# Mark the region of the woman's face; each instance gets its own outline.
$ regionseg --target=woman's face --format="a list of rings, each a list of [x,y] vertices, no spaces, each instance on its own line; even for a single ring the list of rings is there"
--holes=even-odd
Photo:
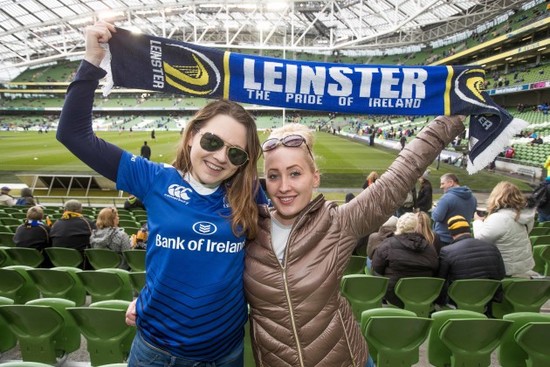
[[[246,139],[247,130],[245,126],[233,118],[227,115],[217,115],[208,121],[199,131],[195,133],[189,144],[191,148],[190,155],[192,167],[191,174],[197,181],[207,186],[216,186],[232,176],[236,172],[239,167],[234,165],[229,161],[227,153],[229,146],[236,146],[246,151],[247,137]],[[201,139],[205,133],[213,134],[222,139],[225,144],[221,149],[211,152],[202,148],[200,144]]]
[[[313,190],[319,186],[320,178],[318,171],[314,171],[311,167],[311,159],[308,153],[303,146],[299,147],[286,147],[281,145],[270,151],[264,153],[265,160],[264,161],[267,191],[277,211],[277,218],[283,225],[291,225],[299,214],[311,200]]]

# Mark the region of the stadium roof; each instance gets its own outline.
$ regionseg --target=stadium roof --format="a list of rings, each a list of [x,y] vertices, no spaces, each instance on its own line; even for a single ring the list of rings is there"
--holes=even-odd
[[[61,59],[76,59],[82,56],[84,43],[83,28],[99,19],[114,21],[116,25],[150,34],[229,49],[250,49],[305,50],[321,52],[380,50],[411,45],[427,45],[431,42],[468,30],[474,30],[481,25],[518,10],[524,5],[536,1],[504,0],[333,0],[329,1],[301,0],[222,0],[218,1],[206,0],[178,1],[160,0],[0,0],[0,71],[42,64]]]

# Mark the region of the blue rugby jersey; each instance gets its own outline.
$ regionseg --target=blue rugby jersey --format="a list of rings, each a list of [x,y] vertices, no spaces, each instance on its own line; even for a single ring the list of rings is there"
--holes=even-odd
[[[147,208],[149,232],[146,260],[147,267],[146,285],[140,294],[137,304],[137,324],[145,339],[175,355],[194,360],[214,360],[224,356],[238,345],[244,337],[244,326],[247,316],[247,308],[243,290],[244,250],[245,237],[236,237],[231,230],[230,216],[231,212],[225,199],[225,189],[222,185],[211,195],[199,195],[175,168],[149,161],[124,151],[121,158],[117,178],[117,187],[141,198]]]

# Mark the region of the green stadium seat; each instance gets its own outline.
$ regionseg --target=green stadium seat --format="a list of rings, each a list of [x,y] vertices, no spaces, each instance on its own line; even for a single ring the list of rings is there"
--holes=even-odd
[[[367,324],[372,317],[376,317],[381,316],[385,317],[394,316],[416,317],[416,313],[402,309],[396,308],[382,307],[380,308],[375,308],[363,311],[361,315],[360,325],[361,333],[365,336]],[[375,345],[369,344],[369,353],[375,360],[377,357],[378,351]]]
[[[493,302],[492,307],[493,315],[498,318],[502,318],[506,314],[514,312],[539,312],[543,304],[547,302],[550,297],[550,280],[544,279],[533,279],[511,278],[502,279],[503,293],[503,300],[501,303]]]
[[[0,354],[5,352],[15,347],[17,343],[17,339],[9,327],[8,322],[3,318],[0,313]],[[0,297],[0,306],[5,305],[10,305],[14,303],[13,299],[8,298],[4,297]]]
[[[14,233],[8,230],[4,231],[0,231],[0,245],[3,246],[10,247],[14,247],[15,245],[13,241],[13,239]]]
[[[133,219],[124,220],[126,219],[120,219],[119,223],[119,227],[139,227],[140,224],[138,223],[132,218]]]
[[[35,268],[39,266],[44,261],[44,257],[41,251],[34,248],[14,247],[9,248],[5,248],[4,250],[11,260],[11,263],[15,265],[23,265]]]
[[[87,291],[91,296],[93,302],[116,299],[132,301],[133,297],[133,289],[131,285],[129,276],[126,271],[126,277],[121,273],[126,270],[120,269],[103,269],[99,270],[94,270],[78,272],[77,275],[79,277]]]
[[[541,235],[539,236],[530,236],[530,238],[532,246],[543,245],[550,245],[550,235]]]
[[[517,331],[527,324],[533,322],[550,322],[550,314],[546,314],[537,312],[518,312],[504,315],[503,319],[514,323],[506,330],[501,339],[501,343],[498,352],[498,359],[501,367],[511,367],[526,366],[527,354],[517,343],[516,339],[514,337]]]
[[[22,220],[17,218],[11,217],[3,217],[1,218],[0,219],[0,224],[9,226],[12,225],[18,226],[22,224],[23,222]],[[26,217],[26,214],[25,215]]]
[[[132,287],[136,293],[140,293],[143,287],[145,286],[146,282],[146,273],[145,271],[142,271],[138,272],[129,272],[130,284],[131,282]]]
[[[451,319],[473,319],[471,318],[487,319],[486,315],[476,312],[465,310],[460,310],[445,310],[432,313],[431,318],[433,322],[431,326],[431,330],[429,336],[427,350],[429,363],[434,366],[439,367],[446,367],[451,365],[451,351],[442,341],[439,336],[439,331],[441,327],[446,322]]]
[[[530,367],[537,367],[550,366],[550,349],[548,346],[548,342],[550,339],[550,321],[548,322],[532,322],[528,323],[515,332],[514,337],[517,343],[527,354],[527,365]]]
[[[496,319],[487,319],[474,318],[470,319],[450,319],[445,322],[438,331],[439,337],[443,343],[451,352],[451,366],[490,366],[491,362],[491,353],[498,347],[502,336],[506,330],[512,323],[511,321]]]
[[[406,278],[402,278],[397,281],[395,288],[395,294],[404,304],[404,309],[414,311],[418,317],[428,317],[434,308],[434,302],[438,297],[444,284],[445,280],[440,278],[426,277],[410,277]]]
[[[77,307],[68,309],[74,318],[87,342],[87,348],[92,366],[98,366],[113,363],[122,363],[127,359],[136,331],[135,327],[128,326],[125,322],[125,315],[129,302],[124,305],[115,305],[111,303],[93,303],[88,307]]]
[[[0,246],[0,268],[3,267],[11,265],[13,265],[13,264],[10,257],[9,256],[5,251],[5,247],[6,249],[7,247]]]
[[[533,228],[529,234],[530,238],[532,236],[537,236],[548,235],[550,231],[550,227],[546,227],[540,226],[541,227],[536,226],[538,227],[533,227]]]
[[[369,346],[373,346],[377,350],[377,355],[372,355],[378,367],[411,366],[419,362],[419,348],[426,338],[430,329],[431,319],[427,318],[421,318],[416,316],[374,316],[370,317],[365,326],[365,337]]]
[[[58,247],[50,247],[45,249],[45,251],[53,265],[57,267],[78,267],[82,264],[84,259],[82,253],[77,250],[72,248]]]
[[[344,275],[355,274],[365,274],[366,261],[366,257],[362,256],[357,256],[355,255],[350,258],[349,262],[346,267],[344,274]]]
[[[535,267],[532,269],[542,275],[550,276],[550,245],[538,245],[533,247],[533,257],[535,261]]]
[[[146,251],[144,250],[132,249],[134,250],[127,250],[122,253],[124,258],[132,271],[139,272],[146,270],[145,263]]]
[[[103,248],[91,248],[83,250],[84,252],[89,264],[96,270],[108,268],[116,268],[121,265],[122,261],[122,255],[116,252],[109,249]]]
[[[75,267],[73,271],[68,271],[62,268],[53,268],[51,269],[31,269],[27,271],[29,275],[41,293],[43,297],[52,298],[61,298],[73,301],[75,306],[81,306],[85,304],[86,298],[86,289],[75,273],[82,270]]]
[[[16,336],[19,342],[22,360],[51,364],[56,364],[58,359],[80,347],[80,336],[71,318],[63,315],[63,309],[75,304],[66,300],[42,299],[36,300],[34,304],[0,306],[0,313],[7,321],[11,330]]]
[[[13,299],[15,304],[23,304],[30,300],[32,300],[40,297],[39,291],[30,277],[27,273],[27,270],[34,268],[20,265],[12,265],[0,269],[0,296]]]
[[[341,286],[342,294],[347,298],[351,305],[354,315],[358,321],[360,321],[362,312],[369,309],[382,307],[382,300],[386,292],[387,286],[389,279],[385,277],[372,276],[364,274],[351,274],[343,276]]]
[[[448,289],[448,295],[455,303],[459,309],[473,311],[481,313],[485,312],[487,304],[492,300],[497,290],[499,289],[501,282],[497,280],[485,279],[463,279],[454,281]]]

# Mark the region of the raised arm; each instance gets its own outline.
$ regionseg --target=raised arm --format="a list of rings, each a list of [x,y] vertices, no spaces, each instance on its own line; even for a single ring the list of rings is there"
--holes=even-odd
[[[463,116],[439,116],[420,132],[415,139],[405,146],[396,159],[383,175],[348,204],[340,207],[340,213],[343,224],[342,228],[347,228],[358,238],[378,229],[383,222],[401,205],[417,180],[443,149],[458,135],[464,130]]]
[[[119,162],[123,151],[118,147],[98,138],[94,133],[92,127],[92,110],[95,91],[101,78],[105,76],[106,72],[98,67],[105,53],[105,49],[101,46],[110,39],[114,27],[108,23],[100,22],[86,29],[86,51],[85,58],[78,70],[74,80],[69,87],[61,114],[56,137],[64,145],[76,156],[90,167],[102,175],[116,182]]]

